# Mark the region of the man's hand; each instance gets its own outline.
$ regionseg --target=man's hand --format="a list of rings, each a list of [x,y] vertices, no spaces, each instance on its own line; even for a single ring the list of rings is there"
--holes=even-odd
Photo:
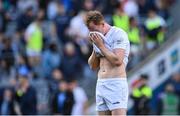
[[[103,47],[104,47],[104,45],[103,40],[101,36],[95,33],[94,33],[90,35],[90,39],[98,48]]]

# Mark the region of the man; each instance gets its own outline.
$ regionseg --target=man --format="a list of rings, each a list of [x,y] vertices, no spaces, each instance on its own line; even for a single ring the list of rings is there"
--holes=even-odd
[[[178,115],[179,109],[178,111],[179,97],[176,95],[174,86],[170,83],[168,83],[165,87],[165,91],[162,93],[161,94],[159,97],[158,104],[157,102],[158,108],[157,106],[158,115]]]
[[[96,34],[91,34],[89,39],[98,49],[99,47],[100,53],[99,51],[98,53],[96,49],[93,49],[92,53],[88,60],[88,63],[92,69],[98,69],[98,79],[96,89],[96,100],[97,110],[99,115],[126,115],[127,106],[128,98],[128,86],[126,77],[126,73],[125,69],[128,61],[129,50],[129,46],[130,47],[128,38],[126,32],[119,28],[110,26],[109,24],[105,22],[104,18],[100,12],[96,11],[91,11],[87,13],[86,20],[86,24],[90,32],[91,31],[95,31],[100,33],[104,35],[104,37],[100,36],[100,34],[94,33]],[[107,47],[107,43],[108,45],[110,47]]]
[[[145,74],[141,74],[143,75],[140,75],[139,83],[137,83],[137,85],[133,87],[132,94],[131,96],[134,101],[134,105],[133,107],[135,116],[136,115],[149,115],[151,113],[149,103],[150,105],[150,103],[152,96],[152,89],[149,87],[148,82],[149,76]]]
[[[72,109],[72,114],[70,114],[74,116],[77,115],[85,115],[87,114],[87,110],[88,102],[86,94],[84,90],[84,89],[79,86],[77,80],[75,79],[71,79],[73,80],[70,80],[68,84],[69,86],[68,85],[69,89],[73,92],[74,99],[74,103],[75,102]]]
[[[17,101],[19,108],[20,106],[20,114],[25,115],[36,115],[37,113],[37,94],[35,89],[33,89],[35,88],[31,86],[29,81],[27,75],[20,74],[18,78],[19,82],[18,88],[17,89],[15,95],[16,103]]]
[[[25,38],[26,44],[26,48],[28,59],[29,62],[31,66],[35,66],[40,63],[40,58],[42,50],[43,44],[43,33],[41,28],[44,15],[44,11],[43,10],[39,10],[41,11],[38,11],[36,18],[27,28],[25,31]]]
[[[0,115],[15,115],[16,114],[14,101],[13,92],[10,88],[5,88],[4,92],[3,93],[2,99],[0,99]]]
[[[58,90],[55,94],[52,100],[52,111],[53,115],[69,115],[71,114],[74,103],[74,98],[73,93],[72,91],[68,89],[68,84],[65,80],[61,80],[58,84]]]

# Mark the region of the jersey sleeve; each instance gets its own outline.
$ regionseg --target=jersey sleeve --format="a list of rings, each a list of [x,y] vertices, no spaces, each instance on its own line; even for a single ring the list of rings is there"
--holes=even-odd
[[[115,33],[113,43],[113,49],[122,48],[122,49],[126,49],[129,44],[129,42],[128,37],[126,32],[122,31],[119,31]]]

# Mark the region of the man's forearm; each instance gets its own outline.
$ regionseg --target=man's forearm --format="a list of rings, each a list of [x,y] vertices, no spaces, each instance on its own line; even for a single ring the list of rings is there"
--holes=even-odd
[[[116,54],[108,49],[104,46],[98,48],[100,49],[102,53],[107,59],[111,64],[116,65],[118,66],[122,64],[122,60],[120,60]]]
[[[99,61],[100,63],[99,58],[97,58],[94,51],[93,51],[91,55],[88,60],[88,63],[91,69],[95,70],[96,69],[99,67]]]

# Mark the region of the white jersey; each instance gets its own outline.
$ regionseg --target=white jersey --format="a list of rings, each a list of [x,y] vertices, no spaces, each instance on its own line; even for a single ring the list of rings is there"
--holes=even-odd
[[[113,26],[114,27],[111,27],[109,31],[107,33],[103,38],[105,46],[110,50],[111,50],[111,51],[115,49],[120,48],[125,50],[125,56],[123,60],[123,61],[126,66],[128,62],[128,58],[130,50],[130,43],[128,39],[127,33],[121,29]],[[98,48],[94,45],[93,45],[95,52],[102,55],[103,57],[103,55]]]

